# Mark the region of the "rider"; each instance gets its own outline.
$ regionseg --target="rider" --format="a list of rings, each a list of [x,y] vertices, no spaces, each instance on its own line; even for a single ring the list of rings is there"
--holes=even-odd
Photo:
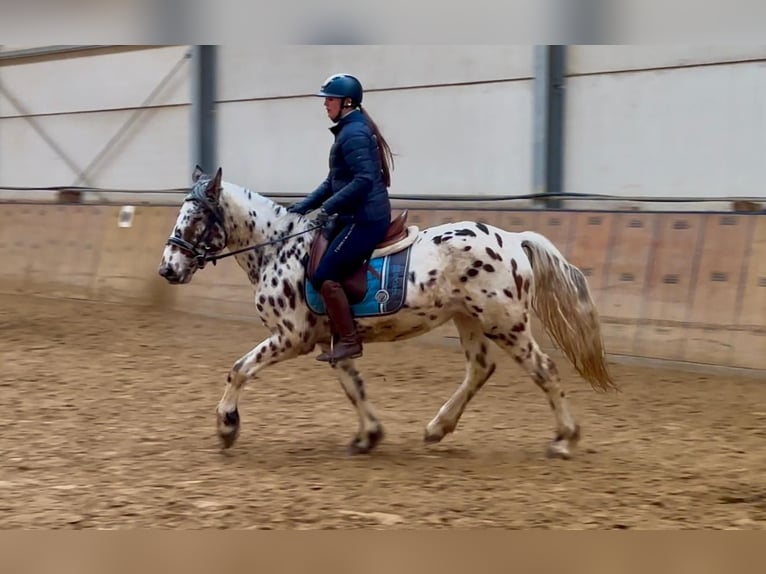
[[[387,189],[390,185],[390,170],[393,164],[390,148],[374,121],[362,107],[363,87],[357,78],[348,74],[336,74],[329,77],[316,95],[325,98],[324,104],[327,114],[334,125],[329,128],[334,135],[334,143],[330,150],[330,167],[328,177],[303,200],[288,207],[289,212],[304,214],[320,207],[317,223],[324,224],[331,216],[336,215],[336,224],[326,252],[316,270],[312,283],[320,294],[327,310],[333,332],[339,339],[329,354],[322,354],[316,358],[324,362],[362,356],[362,343],[355,326],[349,302],[340,282],[369,258],[376,245],[384,239],[391,221],[391,207]]]

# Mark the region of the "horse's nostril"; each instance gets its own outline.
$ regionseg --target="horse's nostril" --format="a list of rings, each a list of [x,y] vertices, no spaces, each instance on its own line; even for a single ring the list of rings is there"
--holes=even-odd
[[[173,276],[173,272],[170,266],[165,265],[160,267],[159,272],[160,275],[165,278],[170,278]]]

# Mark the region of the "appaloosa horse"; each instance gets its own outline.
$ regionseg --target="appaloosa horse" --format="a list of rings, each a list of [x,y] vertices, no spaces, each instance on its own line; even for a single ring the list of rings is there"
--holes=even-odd
[[[387,240],[374,252],[369,263],[345,282],[363,342],[401,341],[427,332],[451,320],[456,325],[467,362],[463,381],[425,428],[425,442],[436,443],[454,430],[469,401],[495,371],[494,345],[511,355],[545,393],[555,418],[555,437],[547,449],[548,455],[567,459],[580,437],[580,428],[571,413],[553,360],[540,349],[530,330],[530,310],[534,310],[548,332],[583,378],[596,390],[616,389],[605,360],[598,314],[583,273],[568,262],[548,239],[534,232],[513,233],[477,222],[455,222],[424,229],[406,225],[406,212],[393,221]],[[223,181],[220,167],[212,177],[195,168],[192,188],[183,204],[162,256],[159,274],[172,284],[186,284],[206,262],[233,255],[253,285],[258,316],[272,334],[234,363],[217,409],[217,430],[225,449],[232,446],[240,430],[238,399],[244,384],[254,378],[265,367],[312,352],[317,345],[326,352],[333,340],[320,298],[307,279],[312,263],[326,244],[311,217],[289,213],[284,207],[248,189]],[[383,428],[365,392],[363,379],[351,358],[332,365],[346,394],[358,412],[359,428],[348,449],[353,454],[370,452],[383,437]]]

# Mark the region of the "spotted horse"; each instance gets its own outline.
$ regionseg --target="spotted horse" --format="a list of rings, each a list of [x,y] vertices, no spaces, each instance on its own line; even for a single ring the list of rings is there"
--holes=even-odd
[[[599,316],[583,272],[569,262],[547,238],[535,232],[511,232],[479,222],[452,222],[422,229],[406,224],[406,213],[394,219],[386,241],[379,245],[370,263],[345,284],[360,312],[354,320],[364,343],[400,341],[416,337],[452,320],[467,360],[462,382],[425,427],[424,442],[437,443],[455,430],[469,402],[496,370],[496,352],[503,351],[513,358],[547,397],[555,422],[554,437],[547,447],[547,456],[569,459],[580,438],[580,427],[571,412],[554,360],[541,350],[530,328],[530,314],[534,312],[569,362],[596,392],[617,389],[606,362]],[[185,284],[208,263],[232,255],[253,285],[255,309],[271,334],[233,364],[216,410],[217,431],[224,448],[232,447],[240,433],[239,396],[245,384],[255,379],[266,367],[309,354],[318,346],[325,353],[331,348],[331,330],[307,281],[313,250],[316,258],[322,236],[311,215],[293,214],[274,201],[251,190],[222,180],[221,167],[211,176],[197,167],[192,176],[192,185],[165,246],[157,272],[170,284]],[[352,358],[330,365],[358,415],[359,427],[348,448],[351,454],[369,453],[384,436],[383,426],[365,389],[363,377]],[[385,279],[393,281],[385,302],[375,300]],[[380,273],[386,261],[399,269],[387,275]],[[406,284],[396,281],[406,267]]]

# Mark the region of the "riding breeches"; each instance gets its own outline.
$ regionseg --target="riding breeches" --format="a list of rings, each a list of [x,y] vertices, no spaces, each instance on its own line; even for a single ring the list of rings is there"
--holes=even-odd
[[[369,222],[356,222],[340,225],[329,245],[315,272],[312,283],[318,291],[324,282],[328,280],[340,282],[359,268],[384,238],[391,223],[386,219]]]

